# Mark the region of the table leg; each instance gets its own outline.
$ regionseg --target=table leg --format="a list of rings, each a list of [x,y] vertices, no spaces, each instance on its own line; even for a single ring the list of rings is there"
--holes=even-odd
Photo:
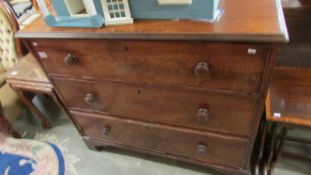
[[[279,123],[264,121],[262,121],[262,123],[258,133],[258,137],[256,142],[257,148],[255,146],[256,151],[254,155],[254,163],[252,173],[254,175],[272,175],[274,166],[278,159],[282,149],[287,136],[288,128],[285,126]]]
[[[273,122],[271,123],[270,124],[269,130],[267,133],[267,138],[265,148],[265,153],[263,170],[263,174],[267,175],[271,175],[273,173],[273,169],[276,162],[277,161],[284,144],[286,136],[288,131],[286,127],[279,123],[275,123]]]
[[[28,108],[36,115],[37,115],[37,116],[41,122],[42,127],[47,128],[51,128],[51,125],[47,117],[32,103],[32,98],[33,96],[28,93],[28,94],[19,89],[16,89],[14,88],[18,95]]]
[[[279,124],[277,129],[278,135],[276,139],[274,150],[274,154],[272,158],[272,162],[275,163],[278,159],[280,155],[282,149],[284,145],[288,131],[288,128],[284,126],[281,124]]]

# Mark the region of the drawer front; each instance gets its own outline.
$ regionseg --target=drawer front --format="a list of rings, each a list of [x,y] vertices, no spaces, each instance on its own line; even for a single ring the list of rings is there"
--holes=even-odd
[[[58,78],[53,79],[67,105],[74,109],[79,109],[104,112],[110,115],[130,118],[147,121],[162,123],[212,131],[238,135],[248,136],[251,132],[254,116],[256,100],[249,97],[232,96],[223,94],[207,93],[203,93],[180,90],[150,87],[146,86],[131,86],[122,84],[102,83],[90,81],[81,81],[69,80]]]
[[[42,56],[41,60],[47,72],[53,75],[116,81],[122,81],[138,83],[156,83],[168,85],[196,87],[197,88],[204,88],[252,93],[259,93],[262,77],[269,49],[269,45],[259,44],[238,44],[212,43],[157,41],[142,41],[90,40],[33,40],[34,49]]]
[[[82,129],[82,133],[87,136],[115,143],[162,153],[165,154],[180,156],[199,161],[210,163],[235,167],[241,167],[247,155],[248,140],[236,138],[205,132],[201,132],[189,130],[183,130],[178,128],[148,123],[144,123],[131,120],[124,120],[107,116],[88,114],[83,114],[76,112],[73,113],[74,118]]]

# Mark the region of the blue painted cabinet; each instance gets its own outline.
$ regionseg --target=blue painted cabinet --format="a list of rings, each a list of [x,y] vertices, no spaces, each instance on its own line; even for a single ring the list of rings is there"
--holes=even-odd
[[[199,19],[212,20],[216,18],[217,16],[219,0],[192,0],[191,4],[177,5],[160,5],[158,0],[129,0],[130,7],[132,16],[135,19]]]
[[[37,0],[42,11],[45,17],[45,20],[48,25],[54,27],[93,27],[98,28],[105,24],[106,25],[111,25],[128,24],[133,22],[133,19],[195,19],[212,20],[216,18],[218,14],[218,5],[220,0],[50,0],[55,10],[57,15],[53,16],[49,11],[49,10],[44,3],[44,0]]]

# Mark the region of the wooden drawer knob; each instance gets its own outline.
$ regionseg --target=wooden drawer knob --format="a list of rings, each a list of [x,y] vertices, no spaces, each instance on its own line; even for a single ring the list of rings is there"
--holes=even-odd
[[[210,115],[210,113],[208,109],[206,108],[199,108],[196,115],[197,120],[202,121],[207,121]]]
[[[111,129],[111,127],[109,126],[105,126],[101,131],[102,134],[107,135],[110,133]]]
[[[209,71],[210,72],[208,63],[204,62],[199,62],[196,66],[194,70],[194,75],[198,77],[207,77],[209,75]]]
[[[84,99],[85,103],[89,104],[93,104],[95,101],[95,95],[89,93],[87,94],[86,95]]]
[[[200,154],[206,154],[208,150],[207,149],[207,145],[203,143],[199,143],[201,144],[198,144],[196,148],[196,152]]]
[[[65,64],[68,65],[73,65],[77,63],[78,63],[78,58],[72,54],[68,54],[64,59]]]

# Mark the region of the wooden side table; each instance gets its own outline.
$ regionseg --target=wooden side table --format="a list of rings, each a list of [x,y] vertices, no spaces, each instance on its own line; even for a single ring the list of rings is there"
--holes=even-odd
[[[271,86],[266,102],[266,114],[260,128],[258,133],[257,144],[258,149],[254,149],[253,155],[254,161],[254,174],[270,174],[282,148],[285,139],[296,142],[302,142],[311,144],[310,140],[288,137],[287,132],[289,128],[296,127],[311,128],[311,84],[310,80],[311,76],[311,71],[307,69],[300,69],[280,67],[275,70],[275,74]],[[311,13],[311,1],[307,0],[282,0],[282,4],[289,33],[290,39],[290,43],[283,45],[281,49],[278,65],[283,66],[310,67],[311,63],[309,59],[311,55],[309,50],[311,42],[311,21],[310,17]],[[297,155],[290,153],[285,154],[297,157],[301,157],[301,155]]]
[[[311,123],[311,69],[280,67],[276,67],[274,75],[266,101],[266,121],[263,122],[259,133],[260,137],[257,145],[261,145],[254,174],[265,174],[269,175],[272,174],[273,168],[280,154],[285,140],[307,144],[311,144],[311,140],[302,138],[291,137],[287,136],[288,130],[292,128],[300,128],[311,129]],[[286,152],[282,152],[287,155],[299,158],[303,158],[310,159],[310,155],[301,155],[296,153]]]
[[[9,84],[16,92],[21,99],[29,108],[40,120],[44,128],[50,128],[51,125],[48,119],[32,102],[33,97],[37,94],[45,94],[51,96],[56,103],[62,106],[53,88],[53,86],[43,71],[40,66],[32,55],[28,54],[25,58],[21,59],[17,65],[7,73],[7,81]]]

